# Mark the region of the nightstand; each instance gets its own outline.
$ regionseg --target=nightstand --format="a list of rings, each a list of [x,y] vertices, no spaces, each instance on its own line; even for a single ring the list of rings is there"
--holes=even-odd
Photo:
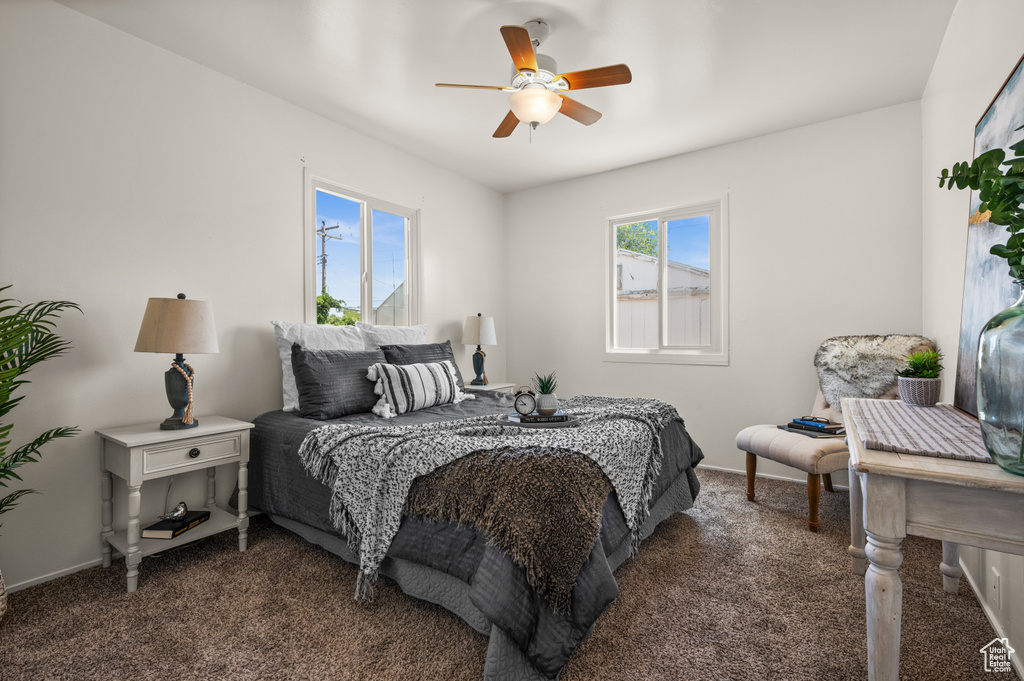
[[[512,394],[516,384],[510,383],[492,382],[486,385],[471,385],[467,382],[464,387],[468,391],[485,391],[502,392]]]
[[[127,567],[127,592],[137,589],[138,567],[144,556],[163,551],[236,527],[239,534],[239,551],[247,549],[247,465],[249,458],[249,431],[254,424],[218,416],[202,416],[195,428],[179,430],[160,430],[157,422],[94,431],[102,438],[103,455],[102,486],[102,563],[105,568],[111,565],[111,546],[124,554]],[[143,482],[202,469],[207,469],[206,509],[212,513],[207,521],[173,539],[142,539],[140,530],[141,490]],[[215,466],[238,463],[238,517],[215,506]],[[126,530],[114,532],[112,526],[112,474],[121,478],[128,483],[128,521]]]

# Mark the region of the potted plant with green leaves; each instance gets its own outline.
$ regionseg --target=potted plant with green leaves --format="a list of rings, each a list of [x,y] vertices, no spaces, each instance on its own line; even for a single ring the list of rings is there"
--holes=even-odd
[[[543,376],[536,373],[533,382],[537,394],[536,399],[536,410],[541,415],[551,415],[557,412],[558,408],[557,396],[555,394],[557,383],[555,371]]]
[[[82,310],[77,304],[66,301],[47,301],[26,305],[17,305],[18,301],[2,298],[0,302],[0,487],[6,488],[14,481],[22,481],[16,470],[25,464],[38,461],[41,448],[52,440],[73,436],[80,431],[74,427],[59,427],[48,430],[21,446],[11,450],[13,423],[5,422],[12,409],[24,399],[25,395],[13,395],[17,390],[30,382],[22,377],[35,365],[63,354],[71,347],[70,342],[57,336],[54,331],[55,321],[63,311],[70,309]],[[11,511],[21,497],[36,491],[31,489],[18,489],[0,498],[0,514]],[[6,593],[2,575],[0,571],[0,618],[6,610]],[[8,289],[9,285],[0,288],[0,293]]]
[[[970,163],[961,162],[948,169],[943,169],[939,178],[939,187],[977,190],[981,202],[977,212],[990,223],[1005,227],[1008,236],[1005,244],[996,244],[990,248],[990,254],[1007,261],[1010,276],[1020,288],[1021,294],[1017,302],[995,315],[983,328],[979,337],[977,374],[976,378],[978,416],[985,445],[994,462],[1008,472],[1024,476],[1024,382],[1021,378],[1024,374],[1024,205],[1024,137],[1008,147],[1015,156],[1008,160],[1003,148],[995,148],[981,154]]]
[[[938,401],[941,389],[941,380],[939,375],[943,368],[941,364],[942,356],[940,352],[931,350],[923,350],[909,354],[905,358],[907,366],[897,372],[900,399],[906,404],[914,406],[934,406]]]

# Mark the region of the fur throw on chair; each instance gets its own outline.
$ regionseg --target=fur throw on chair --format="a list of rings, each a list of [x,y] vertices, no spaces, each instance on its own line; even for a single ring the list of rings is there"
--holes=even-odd
[[[818,373],[821,392],[830,406],[837,410],[841,410],[840,397],[894,398],[898,395],[896,372],[904,366],[906,355],[919,350],[936,350],[935,344],[925,337],[914,335],[889,334],[885,335],[841,336],[826,339],[815,354],[814,363]]]

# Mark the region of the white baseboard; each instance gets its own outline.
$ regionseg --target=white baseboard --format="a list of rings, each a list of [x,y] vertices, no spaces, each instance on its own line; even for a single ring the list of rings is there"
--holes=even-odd
[[[1003,624],[989,605],[983,596],[982,591],[979,587],[977,581],[961,560],[960,565],[963,570],[964,577],[966,578],[976,598],[988,620],[996,633],[996,638],[1009,638],[1004,628]],[[1010,656],[1013,666],[1019,679],[1024,679],[1024,662],[1021,661],[1024,655],[1016,654]],[[1011,641],[1009,646],[1014,647],[1015,642]],[[1022,647],[1021,645],[1016,645],[1018,649]],[[979,650],[979,660],[981,654]]]
[[[6,582],[6,590],[13,593],[19,590],[33,586],[64,576],[86,569],[103,564],[101,559],[94,560],[30,579],[22,582],[12,584]]]

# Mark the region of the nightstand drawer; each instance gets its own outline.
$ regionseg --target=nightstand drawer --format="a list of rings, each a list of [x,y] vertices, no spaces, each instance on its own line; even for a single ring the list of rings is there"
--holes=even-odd
[[[188,467],[195,465],[223,459],[225,463],[238,459],[240,452],[240,437],[236,435],[195,441],[183,445],[179,443],[169,447],[148,448],[144,450],[143,465],[143,474],[147,475],[155,472]]]

